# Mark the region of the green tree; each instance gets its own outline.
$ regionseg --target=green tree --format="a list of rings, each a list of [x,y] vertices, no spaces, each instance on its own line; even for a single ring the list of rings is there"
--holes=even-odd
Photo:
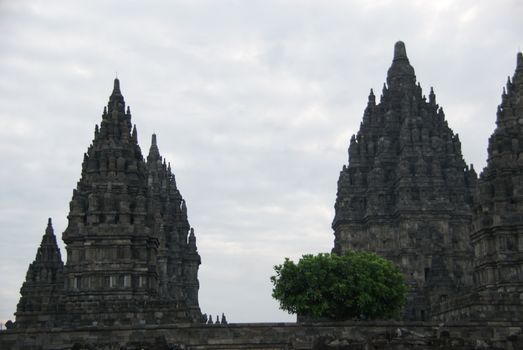
[[[399,315],[404,304],[407,290],[403,275],[393,263],[373,253],[367,252],[350,252],[341,256],[333,254],[304,255],[297,264],[286,258],[283,264],[274,267],[276,274],[270,278],[274,286],[272,296],[279,301],[281,309],[297,314],[314,318],[327,318],[337,320],[356,318],[374,319],[381,318],[392,318]]]

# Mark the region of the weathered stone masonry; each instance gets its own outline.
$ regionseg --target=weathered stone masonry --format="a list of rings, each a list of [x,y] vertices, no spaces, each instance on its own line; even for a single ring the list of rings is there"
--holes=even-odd
[[[81,178],[72,198],[68,226],[63,235],[68,256],[66,266],[62,263],[50,219],[35,260],[29,267],[17,309],[15,327],[0,333],[0,349],[25,350],[64,349],[339,349],[523,349],[523,79],[523,55],[518,53],[516,71],[503,93],[497,116],[497,127],[489,141],[487,166],[478,179],[473,168],[464,162],[458,136],[450,129],[431,89],[427,99],[416,79],[402,42],[398,42],[379,103],[371,90],[359,132],[350,141],[349,162],[340,173],[333,225],[335,240],[334,252],[341,253],[350,250],[372,250],[398,263],[405,274],[411,289],[403,321],[273,324],[204,324],[198,305],[198,267],[200,263],[194,233],[188,222],[186,205],[178,190],[170,167],[160,155],[154,134],[147,161],[143,159],[117,79],[100,127],[95,127],[95,137],[84,158]]]
[[[427,99],[415,81],[414,70],[408,60],[404,44],[400,41],[395,45],[394,56],[379,103],[371,90],[360,129],[350,142],[348,166],[344,166],[340,174],[333,226],[335,233],[334,252],[341,253],[350,250],[372,250],[396,262],[404,272],[410,288],[404,319],[447,321],[463,320],[523,322],[523,147],[523,55],[518,53],[516,72],[503,91],[502,102],[497,111],[497,126],[489,141],[487,166],[478,179],[472,166],[467,166],[462,157],[460,140],[448,126],[442,110],[437,104],[432,87]]]
[[[398,42],[395,47],[393,61],[387,75],[387,84],[383,88],[379,103],[371,90],[359,132],[350,139],[348,164],[340,173],[333,225],[335,236],[334,252],[341,253],[350,250],[363,250],[374,251],[398,264],[405,274],[410,290],[404,318],[411,320],[429,320],[432,305],[454,294],[459,290],[468,290],[472,285],[472,250],[469,237],[473,200],[477,183],[476,174],[472,166],[467,166],[462,157],[459,137],[449,128],[442,109],[436,102],[436,97],[432,88],[427,99],[424,95],[407,57],[404,43]]]
[[[35,262],[29,268],[27,279],[21,291],[22,296],[16,312],[16,328],[97,325],[119,325],[185,322],[200,322],[202,317],[198,304],[199,283],[197,276],[200,261],[194,233],[188,222],[186,204],[177,188],[175,179],[170,167],[161,156],[154,135],[148,157],[144,160],[138,143],[136,126],[132,126],[130,108],[126,107],[117,78],[108,105],[104,110],[100,126],[96,125],[93,141],[84,156],[81,177],[71,199],[67,227],[63,234],[67,255],[67,263],[63,266],[50,222]]]

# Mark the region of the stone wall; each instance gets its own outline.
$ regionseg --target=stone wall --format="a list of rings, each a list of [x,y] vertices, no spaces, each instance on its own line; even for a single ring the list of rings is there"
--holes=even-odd
[[[165,325],[146,325],[139,327],[91,327],[71,330],[63,329],[34,329],[22,330],[16,329],[0,332],[0,350],[44,350],[59,349],[63,350],[76,349],[135,350],[200,349],[350,349],[362,350],[393,349],[499,349],[514,350],[523,348],[523,323],[502,322],[489,324],[471,323],[441,324],[421,322],[368,321],[370,322],[316,323],[260,323],[217,325],[187,324]]]

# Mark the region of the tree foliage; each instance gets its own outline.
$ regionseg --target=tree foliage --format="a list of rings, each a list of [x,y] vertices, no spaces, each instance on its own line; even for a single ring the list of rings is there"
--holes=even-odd
[[[392,318],[399,315],[404,304],[407,290],[403,276],[398,267],[391,262],[373,253],[367,252],[350,252],[341,256],[333,254],[304,255],[297,264],[286,258],[283,264],[274,267],[276,274],[270,278],[274,286],[272,296],[280,302],[280,308],[289,312],[314,318],[328,318],[337,320],[355,318],[375,319],[380,318]]]

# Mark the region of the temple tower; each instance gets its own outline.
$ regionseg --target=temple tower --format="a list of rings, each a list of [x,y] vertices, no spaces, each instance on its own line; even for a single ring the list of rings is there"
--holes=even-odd
[[[70,203],[69,223],[63,235],[68,257],[65,267],[65,283],[66,323],[85,325],[97,324],[170,323],[182,320],[197,321],[201,317],[196,296],[187,303],[183,282],[175,284],[179,289],[172,293],[168,281],[177,280],[177,275],[183,276],[185,268],[183,258],[191,248],[188,239],[190,227],[187,220],[185,204],[178,191],[172,174],[161,161],[154,137],[147,164],[143,157],[138,143],[136,127],[131,125],[131,114],[120,91],[119,80],[115,79],[114,86],[108,105],[104,110],[100,127],[96,126],[93,141],[84,156],[81,176]],[[194,249],[192,256],[197,256],[199,265],[199,256]]]
[[[379,103],[371,89],[359,132],[350,139],[348,166],[343,166],[339,179],[333,226],[335,237],[334,252],[341,253],[351,250],[364,250],[373,251],[397,263],[405,274],[410,290],[404,317],[408,319],[420,320],[429,319],[432,305],[456,293],[457,289],[468,289],[472,284],[472,251],[469,241],[469,227],[471,220],[473,198],[477,180],[473,167],[468,167],[462,157],[459,137],[448,126],[443,111],[436,102],[436,98],[432,87],[427,100],[423,94],[407,55],[403,41],[395,44],[393,61],[387,75],[387,83],[383,88]]]
[[[23,328],[35,327],[39,328],[46,327],[50,328],[57,325],[57,315],[62,311],[63,307],[62,300],[64,286],[63,271],[63,264],[52,225],[51,218],[49,218],[47,226],[35,259],[29,266],[25,280],[20,291],[21,297],[17,306],[16,317],[16,328]]]
[[[489,140],[487,165],[481,174],[479,181],[479,199],[474,211],[473,231],[471,238],[475,253],[474,275],[476,290],[480,296],[482,308],[470,316],[476,318],[483,318],[521,321],[523,317],[523,303],[521,297],[523,293],[523,56],[520,52],[517,56],[517,67],[512,79],[508,79],[506,86],[503,90],[501,103],[498,107],[497,113],[496,128]]]
[[[200,257],[197,251],[195,234],[188,221],[186,204],[177,187],[175,178],[170,165],[161,157],[157,143],[157,136],[153,134],[147,161],[148,179],[148,193],[147,197],[151,207],[150,215],[159,239],[158,261],[159,273],[159,288],[160,296],[179,303],[183,302],[194,313],[199,317],[198,295],[199,285],[197,274],[200,263]]]

